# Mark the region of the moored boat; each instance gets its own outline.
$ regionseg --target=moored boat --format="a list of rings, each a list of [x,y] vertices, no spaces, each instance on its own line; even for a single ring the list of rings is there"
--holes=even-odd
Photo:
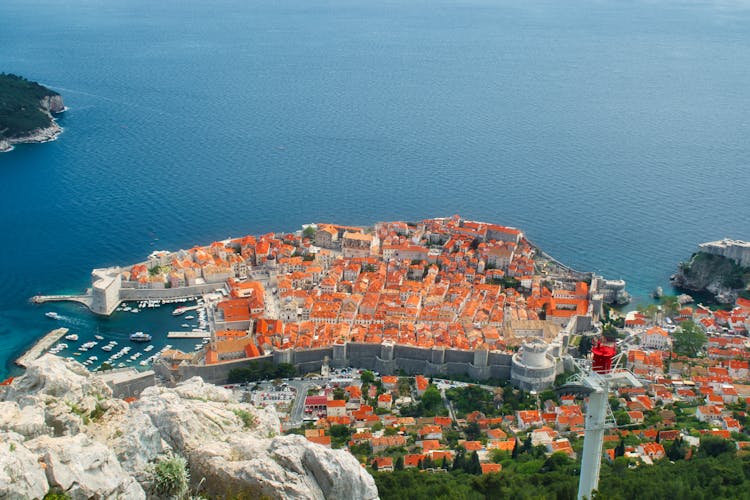
[[[130,341],[137,342],[150,342],[152,339],[151,335],[147,334],[143,332],[134,332],[136,333],[130,335],[129,337]]]

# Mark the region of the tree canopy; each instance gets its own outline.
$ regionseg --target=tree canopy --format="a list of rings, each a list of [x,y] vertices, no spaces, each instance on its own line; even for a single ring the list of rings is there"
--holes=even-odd
[[[250,362],[247,368],[236,368],[229,371],[228,378],[228,383],[237,383],[264,380],[269,380],[279,378],[288,378],[293,377],[296,373],[294,365],[286,363],[280,363],[277,365],[267,361],[262,362]]]
[[[51,122],[49,115],[41,108],[40,101],[47,96],[57,95],[57,93],[25,78],[11,74],[0,73],[0,139],[19,137],[26,135],[36,129],[48,127]]]
[[[674,333],[674,342],[673,349],[678,354],[690,357],[695,357],[701,351],[707,340],[706,335],[695,323],[689,321],[683,321]]]
[[[561,454],[536,458],[527,453],[524,460],[503,460],[503,472],[491,474],[469,474],[465,471],[472,466],[473,458],[469,455],[456,455],[460,466],[447,473],[425,473],[413,468],[390,473],[376,472],[374,476],[382,500],[397,499],[430,499],[539,499],[543,498],[576,499],[581,463]],[[734,451],[721,444],[714,445],[712,441],[707,448],[711,450],[704,456],[699,453],[690,460],[678,459],[672,463],[668,459],[658,460],[651,466],[641,465],[631,470],[626,457],[618,457],[613,464],[602,462],[599,489],[593,496],[597,499],[649,498],[655,500],[679,498],[691,499],[746,498],[750,482],[750,456],[735,456]]]

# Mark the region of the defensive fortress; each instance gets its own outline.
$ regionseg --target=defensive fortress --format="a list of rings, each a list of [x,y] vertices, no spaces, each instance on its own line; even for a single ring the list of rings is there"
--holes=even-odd
[[[536,248],[519,229],[455,217],[408,222],[382,222],[368,228],[319,223],[308,225],[296,233],[274,233],[230,239],[186,250],[153,252],[146,261],[134,265],[93,270],[91,288],[82,296],[36,297],[34,301],[73,300],[86,304],[95,314],[110,315],[125,301],[171,302],[200,296],[207,343],[192,353],[166,350],[154,364],[155,371],[176,382],[197,375],[213,382],[225,382],[230,369],[262,361],[293,364],[301,374],[320,370],[322,366],[367,368],[385,374],[407,373],[434,376],[464,376],[474,379],[509,379],[524,389],[537,390],[549,386],[568,365],[567,347],[572,334],[592,331],[604,304],[626,301],[625,283],[573,270]]]
[[[703,243],[699,245],[699,251],[710,254],[722,256],[735,262],[739,265],[745,267],[750,267],[750,242],[730,239],[724,239],[716,241]]]

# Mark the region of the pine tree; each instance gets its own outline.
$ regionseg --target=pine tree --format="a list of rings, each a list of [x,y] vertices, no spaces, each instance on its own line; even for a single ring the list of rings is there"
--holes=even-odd
[[[532,443],[531,434],[529,433],[527,437],[524,441],[523,448],[522,452],[528,453],[532,448]]]
[[[396,470],[403,470],[404,468],[404,461],[403,456],[399,456],[396,461],[394,468]]]
[[[624,440],[622,438],[615,449],[615,457],[619,457],[624,456],[625,450]]]
[[[469,461],[465,463],[464,470],[468,473],[477,475],[481,474],[481,467],[478,455],[476,452],[472,452]]]
[[[460,470],[464,469],[465,460],[464,453],[465,453],[463,449],[460,449],[457,453],[452,466],[452,470]]]

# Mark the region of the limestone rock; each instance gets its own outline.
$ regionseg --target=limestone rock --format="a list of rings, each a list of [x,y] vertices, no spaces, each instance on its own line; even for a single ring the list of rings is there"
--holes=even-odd
[[[5,399],[9,401],[22,401],[27,395],[42,396],[50,396],[76,403],[81,401],[85,397],[109,398],[112,394],[111,389],[98,377],[92,376],[84,366],[74,361],[49,354],[45,355],[29,364],[24,375],[15,380],[6,392]]]
[[[101,443],[93,441],[83,434],[70,437],[55,437],[43,436],[25,443],[28,448],[41,457],[45,465],[47,480],[50,486],[62,489],[73,499],[97,499],[114,498],[145,499],[145,493],[139,484],[122,468],[113,452]]]
[[[353,456],[343,450],[329,450],[296,435],[279,436],[280,424],[274,409],[262,409],[237,401],[232,391],[203,382],[200,378],[193,378],[174,388],[150,387],[143,391],[139,399],[131,404],[112,398],[109,387],[79,364],[52,356],[44,356],[30,365],[25,375],[13,381],[0,403],[0,436],[13,436],[0,442],[0,498],[40,498],[51,487],[59,488],[75,499],[123,498],[138,499],[146,497],[142,486],[150,483],[149,467],[162,455],[169,452],[184,456],[188,461],[194,488],[201,484],[200,493],[218,497],[239,493],[277,498],[316,499],[375,499],[378,495],[374,481]],[[15,445],[13,454],[3,445],[11,439]]]
[[[167,442],[176,449],[188,451],[197,448],[203,443],[211,441],[225,441],[229,436],[247,432],[259,437],[269,437],[278,433],[280,426],[279,420],[272,411],[255,408],[248,404],[240,403],[232,399],[230,391],[207,384],[198,378],[192,378],[174,389],[168,389],[161,387],[151,387],[144,390],[139,401],[133,404],[133,409],[140,411],[148,416]]]
[[[169,445],[163,440],[159,431],[152,423],[150,418],[140,411],[130,410],[128,412],[106,422],[102,425],[109,434],[101,440],[108,444],[113,450],[124,469],[138,478],[144,478],[149,465],[159,456],[171,451]]]
[[[275,498],[314,499],[376,499],[378,495],[374,480],[348,452],[341,450],[330,450],[308,441],[300,436],[278,436],[271,440],[258,439],[248,436],[237,436],[222,444],[209,444],[189,455],[194,479],[203,478],[208,489],[227,493],[248,492],[257,495]]]
[[[44,409],[36,405],[29,405],[22,408],[15,402],[9,401],[2,401],[0,404],[0,430],[6,430],[15,432],[26,438],[33,438],[45,434],[49,431],[49,427],[45,423]]]
[[[305,447],[303,461],[305,468],[313,474],[326,499],[339,499],[356,498],[370,500],[378,497],[378,493],[372,476],[364,470],[354,456],[344,450],[332,450],[308,442],[299,436],[298,441],[303,440]]]
[[[35,454],[25,447],[23,443],[23,436],[14,433],[0,432],[0,498],[11,500],[36,499],[41,499],[48,491],[47,479],[44,471]]]

